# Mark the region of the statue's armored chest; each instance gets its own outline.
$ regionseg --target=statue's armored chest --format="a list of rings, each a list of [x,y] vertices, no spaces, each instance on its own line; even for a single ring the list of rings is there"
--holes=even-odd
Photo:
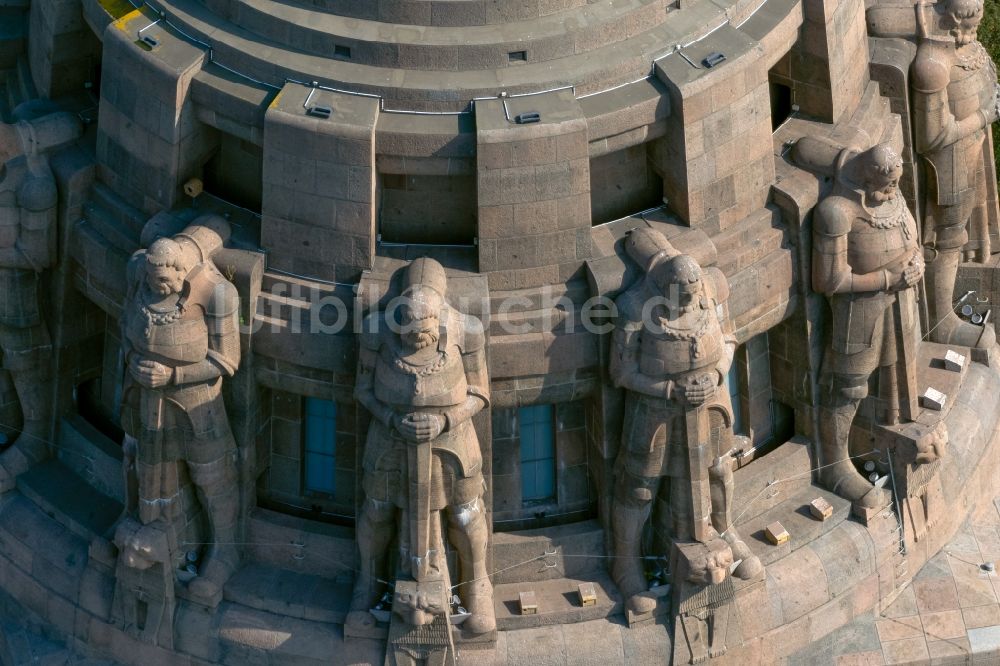
[[[957,119],[961,120],[991,105],[997,81],[996,67],[984,48],[980,45],[966,56],[956,58],[950,72],[951,78],[947,89],[949,102],[952,112]]]
[[[459,404],[464,401],[467,394],[467,385],[464,367],[459,349],[451,345],[444,351],[439,351],[426,363],[413,364],[405,360],[394,345],[384,345],[380,351],[375,370],[375,395],[380,401],[393,405],[411,405],[415,407],[445,407]]]
[[[905,205],[900,197],[897,205],[885,214],[872,216],[862,212],[855,220],[848,238],[848,261],[855,273],[861,274],[879,270],[898,258],[915,245],[914,232]]]
[[[676,327],[654,319],[643,329],[640,345],[640,371],[647,376],[660,377],[679,376],[696,370],[715,366],[723,356],[725,343],[722,329],[712,307],[686,315]]]
[[[208,330],[204,319],[197,311],[181,310],[173,312],[153,312],[138,300],[133,302],[133,311],[128,319],[127,336],[135,349],[168,362],[172,361],[179,364],[194,363],[204,360],[208,353]]]

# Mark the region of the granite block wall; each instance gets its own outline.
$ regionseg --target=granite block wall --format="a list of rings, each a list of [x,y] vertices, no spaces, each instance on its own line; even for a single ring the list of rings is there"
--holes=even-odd
[[[479,271],[489,274],[491,290],[527,288],[564,281],[577,273],[590,255],[590,180],[586,121],[578,103],[569,89],[524,98],[490,100],[476,104],[478,217],[479,223]],[[530,112],[540,113],[541,121],[533,124],[518,124],[515,117]]]
[[[265,116],[262,226],[260,242],[272,252],[268,267],[329,281],[357,281],[362,270],[371,267],[376,238],[375,193],[375,125],[379,111],[378,100],[309,88],[288,82],[270,105]],[[331,116],[325,119],[307,114],[306,101],[310,107],[323,106],[331,109]]]
[[[150,215],[183,202],[183,182],[200,173],[201,165],[215,149],[218,140],[216,130],[198,122],[189,94],[191,81],[208,59],[206,52],[158,24],[146,29],[158,18],[148,10],[136,10],[110,24],[105,31],[102,69],[101,102],[97,141],[97,154],[101,178],[129,203]],[[139,30],[158,41],[158,46],[150,48],[138,43]]]

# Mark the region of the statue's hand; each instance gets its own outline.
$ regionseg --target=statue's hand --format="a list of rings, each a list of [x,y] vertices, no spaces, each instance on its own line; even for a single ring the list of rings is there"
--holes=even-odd
[[[902,289],[908,288],[916,285],[923,278],[925,266],[923,258],[920,254],[914,254],[901,273],[897,288]]]
[[[414,412],[407,415],[399,421],[398,428],[405,438],[415,443],[421,443],[429,441],[437,437],[443,430],[445,426],[445,417],[437,414],[429,413]]]
[[[702,373],[687,381],[678,383],[674,390],[676,395],[681,401],[693,406],[699,406],[714,396],[717,388],[716,383],[716,375],[713,373]]]
[[[174,372],[172,368],[148,359],[140,359],[137,363],[131,364],[129,368],[132,375],[139,384],[147,388],[154,389],[160,388],[169,384],[173,377]]]

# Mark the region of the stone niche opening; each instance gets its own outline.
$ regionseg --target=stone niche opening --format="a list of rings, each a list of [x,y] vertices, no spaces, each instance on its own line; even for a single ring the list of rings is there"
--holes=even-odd
[[[77,381],[73,389],[73,398],[77,413],[81,418],[115,444],[121,445],[124,439],[124,432],[121,425],[122,382],[125,370],[124,359],[120,346],[118,321],[107,316],[103,331],[86,337],[79,341],[81,367],[78,368]]]
[[[459,246],[474,246],[477,229],[477,187],[475,174],[447,175],[413,175],[384,173],[379,176],[379,204],[378,217],[380,245],[409,244]]]
[[[734,430],[736,434],[750,437],[752,449],[748,451],[743,451],[740,458],[743,464],[764,455],[793,437],[795,433],[794,410],[786,404],[789,400],[782,389],[781,378],[785,375],[782,367],[783,359],[772,357],[770,333],[762,333],[750,339],[736,350],[734,360],[725,383],[731,397],[734,414]],[[776,365],[780,376],[776,378],[772,367]]]
[[[219,148],[203,166],[203,179],[205,191],[224,201],[245,209],[257,215],[261,214],[262,200],[263,152],[261,147],[251,142],[229,134],[219,133]]]
[[[591,218],[594,226],[663,205],[663,179],[653,168],[647,153],[647,144],[640,144],[604,154],[591,160],[590,165],[591,187]]]
[[[265,441],[258,443],[259,471],[257,487],[259,505],[267,509],[319,521],[350,526],[354,524],[357,477],[357,460],[356,406],[350,402],[305,396],[281,390],[271,390],[265,405],[266,419],[260,435]]]
[[[542,403],[514,408],[493,409],[493,519],[495,531],[504,532],[555,526],[592,519],[595,514],[595,497],[589,472],[585,404],[581,399],[558,403]]]
[[[791,53],[782,57],[768,73],[772,131],[776,131],[793,113],[793,90],[794,84],[791,71]]]

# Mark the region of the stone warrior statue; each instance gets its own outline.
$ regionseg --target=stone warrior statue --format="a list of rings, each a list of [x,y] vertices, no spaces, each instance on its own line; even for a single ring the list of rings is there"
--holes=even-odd
[[[869,379],[876,370],[882,369],[881,392],[887,406],[883,419],[889,423],[912,420],[917,416],[916,347],[920,340],[915,287],[923,276],[924,264],[917,238],[916,224],[897,186],[903,168],[898,154],[886,143],[860,153],[850,149],[839,150],[820,140],[804,138],[795,146],[795,160],[801,163],[835,162],[836,181],[833,192],[816,207],[813,214],[813,289],[827,296],[832,309],[831,338],[822,366],[819,428],[820,448],[820,481],[829,489],[869,510],[883,506],[889,500],[884,490],[874,488],[849,460],[849,433],[860,402],[868,393]]]
[[[14,124],[0,123],[0,161],[4,173],[0,186],[0,346],[3,352],[3,367],[10,372],[23,414],[22,431],[12,446],[0,455],[0,493],[13,489],[16,477],[47,457],[50,419],[51,383],[48,361],[51,351],[49,333],[41,317],[39,301],[39,279],[42,271],[53,266],[57,259],[57,185],[48,163],[47,153],[76,139],[80,133],[80,122],[70,113],[56,113],[31,121],[20,121]]]
[[[649,613],[657,602],[647,591],[641,548],[644,526],[652,512],[653,500],[659,498],[661,508],[654,517],[654,528],[661,546],[685,541],[708,545],[702,560],[691,569],[703,582],[720,583],[726,578],[734,558],[742,561],[734,572],[743,579],[757,576],[763,568],[731,525],[732,481],[732,407],[728,391],[721,387],[730,367],[736,346],[727,312],[728,282],[718,269],[703,271],[693,258],[677,253],[660,233],[647,229],[633,231],[628,238],[629,252],[646,271],[645,277],[618,298],[619,321],[614,331],[609,373],[614,383],[628,391],[621,448],[617,460],[612,512],[614,551],[612,574],[632,613]]]
[[[989,348],[995,341],[994,329],[965,322],[954,311],[954,286],[963,248],[971,250],[976,261],[984,262],[990,254],[987,205],[989,200],[985,160],[992,160],[989,126],[998,119],[1000,98],[996,69],[986,50],[977,40],[977,30],[984,13],[983,0],[942,0],[935,5],[937,26],[928,27],[922,20],[922,37],[912,69],[913,107],[916,151],[927,165],[926,223],[923,241],[926,261],[930,336],[931,341]]]
[[[446,278],[442,266],[432,259],[419,258],[406,268],[398,316],[378,312],[367,317],[362,334],[355,395],[374,417],[368,432],[363,460],[365,499],[356,530],[361,566],[356,580],[348,623],[363,627],[372,623],[369,611],[380,597],[379,578],[389,579],[387,556],[392,538],[399,533],[400,569],[419,583],[448,580],[443,550],[441,511],[446,515],[448,539],[457,552],[461,570],[456,589],[470,615],[463,628],[477,634],[495,630],[492,587],[487,570],[488,525],[482,499],[484,491],[481,450],[471,418],[490,403],[483,327],[477,319],[457,312],[446,304]],[[435,608],[448,601],[431,600]],[[397,533],[397,514],[402,516]]]
[[[137,252],[128,265],[128,293],[122,317],[122,343],[127,370],[123,394],[123,427],[135,447],[139,521],[146,529],[150,541],[160,541],[164,523],[175,527],[169,532],[194,543],[208,543],[197,576],[189,585],[190,592],[205,599],[217,599],[223,585],[238,567],[237,528],[239,493],[235,463],[236,445],[228,422],[222,394],[222,380],[234,374],[241,360],[238,327],[238,296],[233,285],[222,276],[210,258],[213,252],[223,245],[229,234],[227,222],[215,216],[203,216],[175,237],[156,239],[148,249]],[[184,531],[197,522],[185,513],[187,503],[178,480],[185,478],[177,467],[185,465],[210,529],[207,537]],[[142,549],[143,531],[129,537],[133,549]]]

